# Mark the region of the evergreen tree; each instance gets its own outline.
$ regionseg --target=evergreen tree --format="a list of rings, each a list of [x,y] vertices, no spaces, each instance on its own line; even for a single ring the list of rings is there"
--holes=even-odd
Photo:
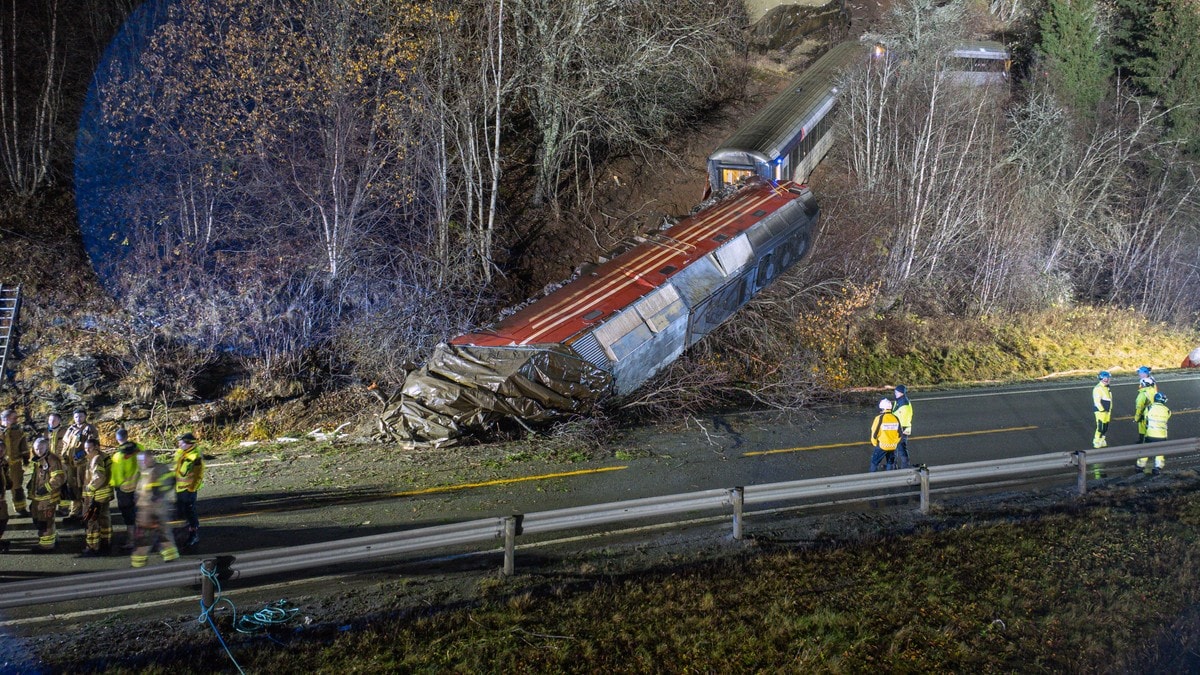
[[[1075,109],[1078,115],[1092,115],[1107,91],[1107,82],[1111,69],[1110,57],[1101,41],[1095,0],[1050,0],[1040,22],[1041,40],[1038,50],[1045,60],[1054,89],[1062,103]]]
[[[1112,31],[1112,59],[1120,77],[1132,76],[1131,65],[1135,60],[1147,56],[1144,37],[1151,32],[1152,17],[1158,6],[1158,0],[1116,0],[1115,7],[1117,12]]]
[[[1200,53],[1196,52],[1200,44],[1200,9],[1186,0],[1163,0],[1152,13],[1147,30],[1143,34],[1141,42],[1141,55],[1131,61],[1129,69],[1135,83],[1149,95],[1157,97],[1165,107],[1170,108],[1167,120],[1171,137],[1184,141],[1189,152],[1193,154],[1200,153]]]

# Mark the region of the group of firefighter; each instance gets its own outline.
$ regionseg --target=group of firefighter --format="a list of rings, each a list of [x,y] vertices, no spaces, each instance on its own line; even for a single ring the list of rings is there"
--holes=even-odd
[[[884,398],[878,402],[879,412],[872,422],[870,440],[873,450],[869,471],[874,472],[881,469],[909,468],[910,461],[907,449],[907,440],[911,433],[913,411],[905,385],[896,385],[892,399]],[[1167,397],[1158,390],[1157,383],[1148,366],[1142,366],[1137,369],[1139,388],[1135,401],[1134,420],[1138,428],[1138,444],[1166,440],[1171,412],[1167,406]],[[1092,393],[1095,424],[1093,448],[1107,447],[1107,435],[1113,407],[1110,385],[1113,375],[1108,371],[1100,371]],[[1156,455],[1151,466],[1149,456],[1137,459],[1136,466],[1145,472],[1158,475],[1165,466],[1165,456]]]
[[[84,547],[77,557],[96,557],[112,554],[113,531],[110,509],[114,500],[126,529],[122,550],[130,553],[132,567],[143,567],[155,549],[166,562],[179,558],[179,551],[170,520],[173,506],[186,524],[182,546],[194,547],[199,541],[196,495],[203,482],[204,465],[197,438],[189,432],[179,436],[172,466],[159,463],[154,453],[131,441],[125,427],[115,431],[116,448],[103,449],[98,428],[87,420],[87,412],[81,408],[73,412],[73,424],[63,427],[59,413],[49,413],[44,427],[31,436],[19,425],[14,409],[0,411],[0,433],[7,465],[0,481],[0,552],[8,551],[11,544],[3,539],[9,520],[6,492],[10,491],[16,518],[30,517],[39,535],[32,552],[49,553],[58,548],[58,521],[84,527]]]

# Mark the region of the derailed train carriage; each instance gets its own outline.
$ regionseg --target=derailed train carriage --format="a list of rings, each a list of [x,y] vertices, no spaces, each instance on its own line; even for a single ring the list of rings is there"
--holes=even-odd
[[[833,46],[791,82],[788,86],[711,153],[707,159],[708,191],[715,192],[755,175],[770,180],[804,182],[829,150],[833,142],[832,127],[840,91],[841,75],[856,64],[868,62],[881,54],[879,48],[855,41],[846,41]]]
[[[796,183],[755,180],[732,195],[666,229],[646,236],[635,246],[514,313],[490,329],[459,336],[438,347],[426,366],[409,375],[396,403],[380,418],[381,433],[396,440],[445,445],[468,432],[485,430],[506,417],[540,423],[587,411],[596,401],[611,394],[628,395],[703,338],[807,253],[818,217],[818,206],[809,188]]]

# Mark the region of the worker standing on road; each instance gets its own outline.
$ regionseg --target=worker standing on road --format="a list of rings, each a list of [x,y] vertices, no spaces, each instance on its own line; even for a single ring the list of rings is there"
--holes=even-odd
[[[1145,412],[1146,426],[1145,439],[1147,443],[1166,440],[1168,436],[1168,421],[1172,413],[1166,405],[1167,399],[1163,393],[1156,392],[1152,402]],[[1152,475],[1158,475],[1165,466],[1165,455],[1155,455],[1153,467],[1151,471]],[[1149,463],[1149,457],[1140,457],[1136,464],[1139,469],[1146,471]]]
[[[873,447],[871,462],[869,472],[876,472],[880,464],[884,462],[885,470],[891,470],[895,468],[895,451],[900,442],[901,434],[900,428],[901,424],[897,416],[892,413],[892,403],[888,398],[883,398],[878,402],[879,413],[872,421],[870,441]]]
[[[8,485],[12,492],[13,507],[18,517],[30,517],[24,481],[24,466],[30,462],[32,457],[28,440],[16,420],[16,412],[10,408],[0,412],[0,436],[3,440],[7,465]]]
[[[110,553],[112,533],[110,510],[110,503],[113,497],[113,488],[111,484],[111,458],[101,450],[99,440],[90,436],[84,443],[87,468],[82,496],[84,504],[85,548],[79,557],[94,557]]]
[[[899,462],[899,468],[905,469],[910,467],[910,460],[908,452],[907,441],[911,432],[913,409],[910,401],[907,396],[907,389],[905,385],[901,384],[896,386],[894,392],[895,402],[893,408],[893,412],[900,422],[900,430],[901,434],[896,452],[896,457]]]
[[[169,495],[174,492],[173,473],[169,468],[157,462],[152,452],[143,450],[137,454],[140,471],[137,488],[137,545],[131,556],[131,566],[135,568],[144,567],[152,550],[157,546],[165,563],[175,560],[180,556],[173,537],[168,529],[170,518],[169,510],[170,506]]]
[[[1110,371],[1099,371],[1098,382],[1094,387],[1092,392],[1095,427],[1093,447],[1097,449],[1107,447],[1106,435],[1111,418],[1112,398],[1110,386],[1111,376]]]
[[[1142,365],[1138,370],[1140,388],[1136,396],[1134,419],[1138,426],[1138,443],[1145,443],[1147,424],[1145,416],[1145,412],[1152,403],[1157,390],[1156,381],[1150,373],[1150,368]]]
[[[50,453],[60,458],[66,471],[67,461],[63,448],[66,429],[62,424],[61,416],[56,412],[52,412],[47,415],[46,427],[40,434],[50,442]],[[57,513],[60,517],[65,516],[69,513],[70,501],[69,491],[64,491],[60,497],[60,501]]]
[[[87,411],[81,408],[73,411],[73,422],[64,433],[63,444],[64,468],[66,472],[68,489],[72,494],[69,511],[64,522],[79,522],[82,518],[82,487],[87,466],[83,441],[90,437],[99,438],[98,429],[87,421]]]
[[[177,510],[179,517],[185,520],[188,537],[184,545],[189,547],[196,546],[199,542],[199,522],[196,506],[197,493],[203,483],[203,457],[197,445],[197,439],[191,432],[181,435],[178,439],[178,449],[175,454],[174,463],[174,470]]]
[[[132,552],[135,544],[136,516],[136,494],[139,471],[136,454],[141,451],[137,444],[128,440],[128,430],[120,427],[116,432],[116,440],[119,444],[111,456],[111,483],[114,489],[117,505],[126,529],[126,539],[121,549]]]
[[[30,511],[39,536],[38,544],[33,550],[40,553],[52,552],[57,544],[56,515],[61,489],[67,479],[60,458],[49,453],[49,440],[39,437],[33,443],[34,458],[31,479],[29,483],[31,504]]]

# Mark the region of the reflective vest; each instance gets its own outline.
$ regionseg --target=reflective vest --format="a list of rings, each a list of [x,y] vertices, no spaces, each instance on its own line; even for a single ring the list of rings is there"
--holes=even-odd
[[[125,493],[132,493],[136,490],[139,473],[136,456],[140,449],[134,442],[126,442],[117,448],[111,458],[111,470],[110,477],[111,485]]]
[[[901,424],[897,416],[890,412],[883,412],[876,416],[872,424],[871,437],[872,445],[884,451],[893,451],[899,446]]]
[[[1140,423],[1144,421],[1144,415],[1146,410],[1151,404],[1157,392],[1157,388],[1156,383],[1145,387],[1141,387],[1138,392],[1135,403],[1135,412],[1134,417],[1135,421]]]
[[[175,457],[174,472],[177,492],[197,492],[203,484],[203,459],[198,447],[194,446],[186,450],[181,448],[176,451]]]
[[[907,396],[903,396],[896,400],[895,407],[893,411],[900,423],[902,431],[911,429],[913,413],[913,408]]]
[[[1146,433],[1147,438],[1163,439],[1167,438],[1168,421],[1171,415],[1171,411],[1163,403],[1153,403],[1146,411],[1146,420],[1147,424]]]
[[[1094,412],[1110,412],[1112,408],[1111,390],[1109,385],[1100,382],[1093,388],[1093,394]]]

